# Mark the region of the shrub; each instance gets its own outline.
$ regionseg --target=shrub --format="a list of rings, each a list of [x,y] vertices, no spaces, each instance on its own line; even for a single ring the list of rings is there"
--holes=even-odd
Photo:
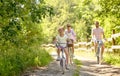
[[[20,49],[13,47],[15,48],[10,49],[12,48],[7,48],[7,51],[1,51],[0,58],[0,75],[3,76],[19,76],[21,72],[23,72],[26,68],[34,66],[43,66],[48,64],[52,59],[51,57],[44,49],[40,48],[39,49],[35,47],[23,49],[22,47],[21,49],[19,48]]]
[[[118,52],[118,54],[114,53],[107,53],[105,56],[105,57],[104,61],[110,64],[120,66],[120,63],[119,65],[120,61],[120,56]]]

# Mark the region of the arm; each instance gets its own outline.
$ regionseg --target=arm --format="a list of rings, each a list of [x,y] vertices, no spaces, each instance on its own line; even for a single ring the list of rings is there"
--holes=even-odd
[[[77,39],[76,38],[76,34],[72,28],[72,32],[74,39],[75,43]]]
[[[72,28],[72,32],[74,36],[75,38],[76,36],[76,34]]]
[[[104,39],[105,37],[104,30],[102,28],[102,33]]]
[[[107,40],[105,36],[104,32],[104,30],[103,33],[103,38],[106,42]]]
[[[106,42],[107,40],[105,36],[104,31],[102,28],[102,32],[103,38]]]

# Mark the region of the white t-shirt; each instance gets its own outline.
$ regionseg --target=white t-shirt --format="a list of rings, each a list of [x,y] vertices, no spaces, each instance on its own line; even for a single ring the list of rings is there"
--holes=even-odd
[[[56,38],[60,46],[65,47],[67,46],[67,39],[68,37],[69,36],[65,35],[62,37],[59,35],[58,34]]]

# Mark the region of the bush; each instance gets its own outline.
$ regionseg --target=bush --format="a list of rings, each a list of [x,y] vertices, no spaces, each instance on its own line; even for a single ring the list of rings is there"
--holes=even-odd
[[[119,65],[120,61],[120,56],[118,52],[118,54],[114,53],[107,53],[105,56],[105,57],[104,61],[110,64],[120,66],[120,63]]]
[[[34,66],[43,66],[48,64],[52,59],[50,55],[43,49],[38,47],[39,48],[34,47],[28,48],[24,49],[26,48],[18,48],[20,49],[13,47],[11,48],[9,47],[8,46],[6,51],[4,50],[5,51],[1,51],[0,56],[0,75],[3,76],[19,76],[26,68]],[[4,47],[3,45],[3,49],[6,48],[6,46]]]

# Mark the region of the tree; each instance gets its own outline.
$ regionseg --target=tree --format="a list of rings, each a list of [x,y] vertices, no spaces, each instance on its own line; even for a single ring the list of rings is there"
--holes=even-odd
[[[46,59],[50,59],[50,56],[45,51],[40,48],[40,45],[43,41],[43,32],[41,24],[42,19],[48,16],[51,16],[52,14],[52,7],[50,6],[46,6],[44,1],[42,0],[0,0],[0,75],[3,76],[19,76],[21,72],[29,66],[43,65],[43,63],[47,64],[49,60]],[[44,61],[40,58],[45,57],[43,58],[47,60],[45,61]],[[41,50],[43,51],[45,52],[41,52]]]

